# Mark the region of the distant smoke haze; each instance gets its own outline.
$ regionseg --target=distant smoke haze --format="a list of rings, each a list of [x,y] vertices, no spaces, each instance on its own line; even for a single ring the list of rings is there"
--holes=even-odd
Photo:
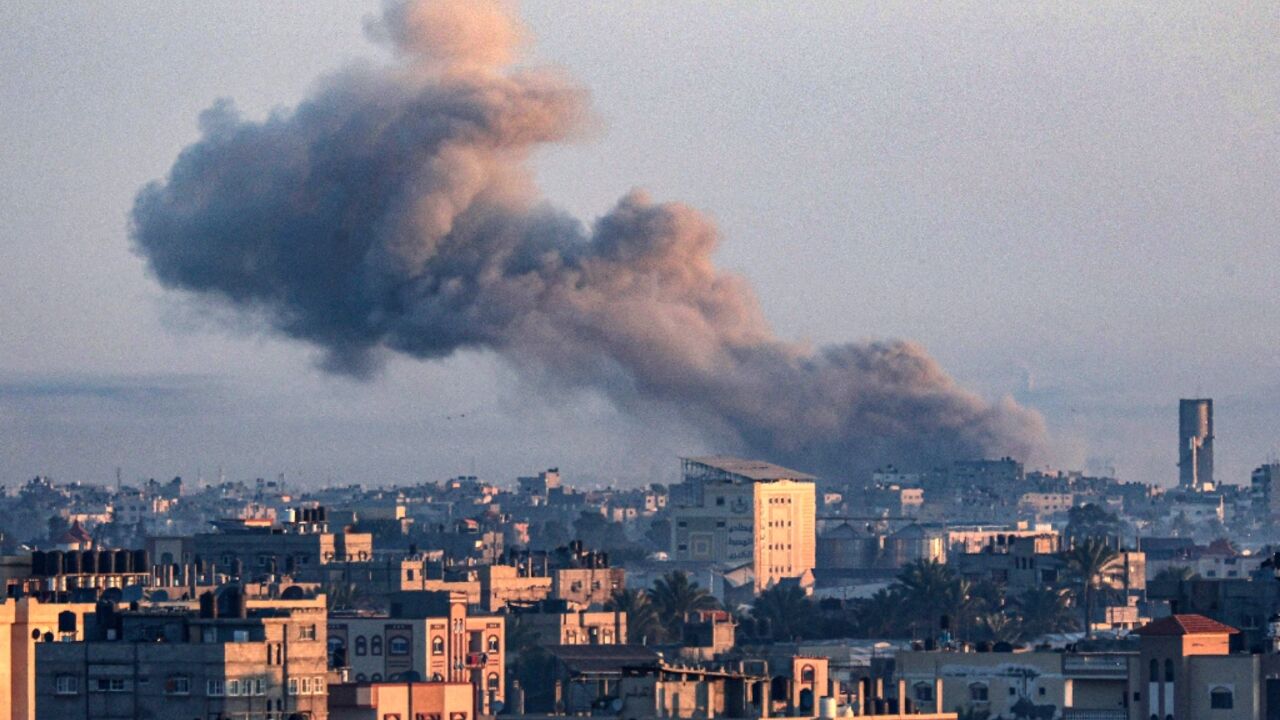
[[[526,163],[538,145],[570,140],[589,123],[588,93],[555,70],[512,67],[526,36],[502,5],[476,2],[391,3],[367,27],[370,36],[392,44],[398,63],[388,67],[355,65],[324,79],[298,107],[256,123],[241,119],[229,101],[218,101],[201,116],[202,139],[182,151],[167,179],[140,190],[132,214],[131,237],[161,283],[261,317],[275,331],[322,348],[326,370],[370,378],[388,351],[431,360],[469,349],[496,352],[535,383],[600,391],[625,411],[666,411],[747,453],[831,476],[853,476],[886,462],[919,467],[963,457],[1010,454],[1023,459],[1041,450],[1045,428],[1039,415],[1007,399],[991,404],[960,387],[916,343],[891,341],[812,347],[780,340],[769,327],[747,282],[711,262],[719,235],[705,216],[679,203],[659,203],[634,190],[589,228],[539,199]]]

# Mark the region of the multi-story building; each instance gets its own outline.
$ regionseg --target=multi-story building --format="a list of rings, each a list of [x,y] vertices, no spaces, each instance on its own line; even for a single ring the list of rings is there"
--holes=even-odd
[[[1179,486],[1184,489],[1198,491],[1211,491],[1215,488],[1213,474],[1213,451],[1214,437],[1212,400],[1205,398],[1179,400]]]
[[[1216,718],[1273,718],[1280,709],[1280,680],[1276,679],[1280,664],[1276,655],[1232,652],[1232,637],[1239,633],[1236,629],[1200,615],[1178,613],[1153,622],[1137,631],[1140,638],[1138,655],[1129,658],[1128,691],[1132,700],[1128,709],[1127,720],[1212,720]]]
[[[683,458],[683,484],[672,488],[672,545],[675,561],[705,561],[726,570],[746,566],[751,568],[757,593],[783,579],[800,577],[815,567],[816,495],[814,477],[765,462],[719,456]]]
[[[476,706],[478,714],[489,714],[492,704],[504,698],[505,622],[501,615],[469,615],[465,592],[421,591],[392,594],[390,612],[385,614],[359,613],[330,615],[328,624],[329,662],[334,669],[345,672],[349,680],[364,682],[398,681],[415,678],[431,682],[469,682],[476,690]]]
[[[330,532],[325,508],[291,509],[283,522],[253,519],[217,520],[218,532],[197,534],[193,537],[154,537],[146,539],[150,558],[162,565],[197,563],[204,569],[214,565],[220,572],[236,577],[249,577],[285,573],[305,579],[308,573],[320,575],[318,566],[344,562],[366,562],[373,558],[372,535],[368,533]]]
[[[576,645],[580,644],[599,645],[626,644],[627,640],[627,613],[620,611],[604,611],[571,610],[565,602],[551,601],[543,604],[537,611],[520,611],[517,616],[522,627],[528,627],[531,633],[535,634],[539,645]]]
[[[36,703],[36,644],[52,641],[75,641],[83,638],[85,616],[92,613],[95,607],[94,603],[44,603],[31,596],[18,599],[10,598],[0,602],[0,718],[11,718],[15,720],[34,720]]]
[[[217,599],[211,593],[202,596],[198,615],[178,608],[119,611],[110,603],[101,603],[86,623],[85,639],[73,642],[42,642],[36,646],[36,720],[98,720],[102,718],[199,718],[304,717],[316,720],[327,719],[326,613],[322,597],[251,608],[236,588],[227,588]]]
[[[1086,720],[1125,720],[1129,653],[1071,653],[1044,651],[978,653],[946,650],[933,651],[899,651],[894,662],[900,707],[908,703],[919,711],[936,712],[946,708],[961,709],[992,717],[1055,718]]]
[[[1280,517],[1280,463],[1268,463],[1260,466],[1252,472],[1251,477],[1250,491],[1252,508],[1255,516],[1267,520],[1273,520]]]

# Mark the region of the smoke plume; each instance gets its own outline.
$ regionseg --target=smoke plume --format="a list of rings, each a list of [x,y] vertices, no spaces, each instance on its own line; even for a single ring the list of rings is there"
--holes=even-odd
[[[572,139],[589,117],[586,92],[554,70],[511,67],[524,36],[498,3],[392,3],[366,28],[370,36],[392,44],[398,61],[389,67],[356,66],[327,77],[300,106],[257,123],[241,119],[229,101],[218,101],[200,117],[201,139],[181,152],[166,180],[141,189],[132,212],[131,236],[160,282],[260,316],[276,331],[322,348],[327,370],[368,377],[388,351],[430,360],[468,349],[494,351],[531,377],[604,392],[622,409],[665,407],[713,433],[740,441],[735,450],[833,475],[852,475],[884,461],[913,466],[997,453],[1024,456],[1039,446],[1044,429],[1038,415],[1007,400],[992,405],[960,387],[916,344],[894,341],[812,348],[777,339],[743,278],[718,270],[711,260],[718,233],[705,217],[683,204],[655,202],[640,191],[628,194],[589,228],[539,200],[525,162],[538,145]]]

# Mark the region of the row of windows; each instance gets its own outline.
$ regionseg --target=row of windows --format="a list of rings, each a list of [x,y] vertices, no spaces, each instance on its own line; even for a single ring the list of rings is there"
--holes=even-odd
[[[229,680],[211,679],[206,682],[205,695],[213,697],[244,697],[265,695],[267,687],[265,678],[238,678]],[[132,690],[127,678],[99,677],[89,679],[89,692],[122,693]],[[184,675],[173,675],[166,678],[163,691],[167,695],[189,695],[191,691],[191,677]],[[79,676],[63,674],[55,677],[55,692],[59,695],[73,695],[79,693]],[[324,677],[302,678],[303,694],[324,693]],[[290,694],[297,694],[299,679],[290,679]]]
[[[354,643],[355,655],[360,656],[370,655],[379,656],[384,654],[384,642],[381,636],[366,637],[361,635],[356,637]],[[386,643],[386,653],[395,656],[402,656],[411,654],[410,642],[408,638],[398,636],[389,639]],[[431,641],[431,655],[443,655],[445,651],[445,639],[441,636],[434,636]],[[501,639],[496,635],[489,635],[486,641],[487,652],[497,653],[501,650]],[[340,639],[333,639],[330,644],[336,648],[342,648],[342,643]]]
[[[325,694],[325,679],[321,676],[317,676],[313,678],[306,677],[289,679],[288,690],[288,695],[300,695],[321,694]]]

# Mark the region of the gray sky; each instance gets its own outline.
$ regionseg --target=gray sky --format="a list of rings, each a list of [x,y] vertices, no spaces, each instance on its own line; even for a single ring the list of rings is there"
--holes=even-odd
[[[536,161],[546,197],[585,220],[601,214],[632,186],[691,204],[715,216],[725,237],[718,260],[751,280],[780,336],[822,343],[881,337],[918,339],[961,381],[992,399],[1007,393],[1047,415],[1057,467],[1114,467],[1126,479],[1168,483],[1175,477],[1176,398],[1203,394],[1216,398],[1219,479],[1236,482],[1280,447],[1280,359],[1275,351],[1280,278],[1280,5],[1219,3],[1060,5],[787,3],[529,2],[520,7],[535,40],[533,59],[560,65],[593,91],[600,131],[582,142],[544,151]],[[126,239],[125,216],[140,185],[165,173],[178,152],[197,137],[196,115],[219,97],[231,97],[250,118],[296,103],[319,75],[356,59],[380,57],[361,30],[376,3],[137,3],[0,4],[0,470],[0,481],[11,485],[37,473],[87,480],[174,474],[288,475],[309,479],[375,482],[432,479],[472,469],[496,480],[555,464],[576,478],[660,479],[674,472],[676,454],[708,450],[692,428],[621,417],[597,397],[534,397],[494,358],[469,354],[431,365],[398,359],[371,384],[327,376],[314,368],[314,352],[245,327],[239,331],[151,281]]]

